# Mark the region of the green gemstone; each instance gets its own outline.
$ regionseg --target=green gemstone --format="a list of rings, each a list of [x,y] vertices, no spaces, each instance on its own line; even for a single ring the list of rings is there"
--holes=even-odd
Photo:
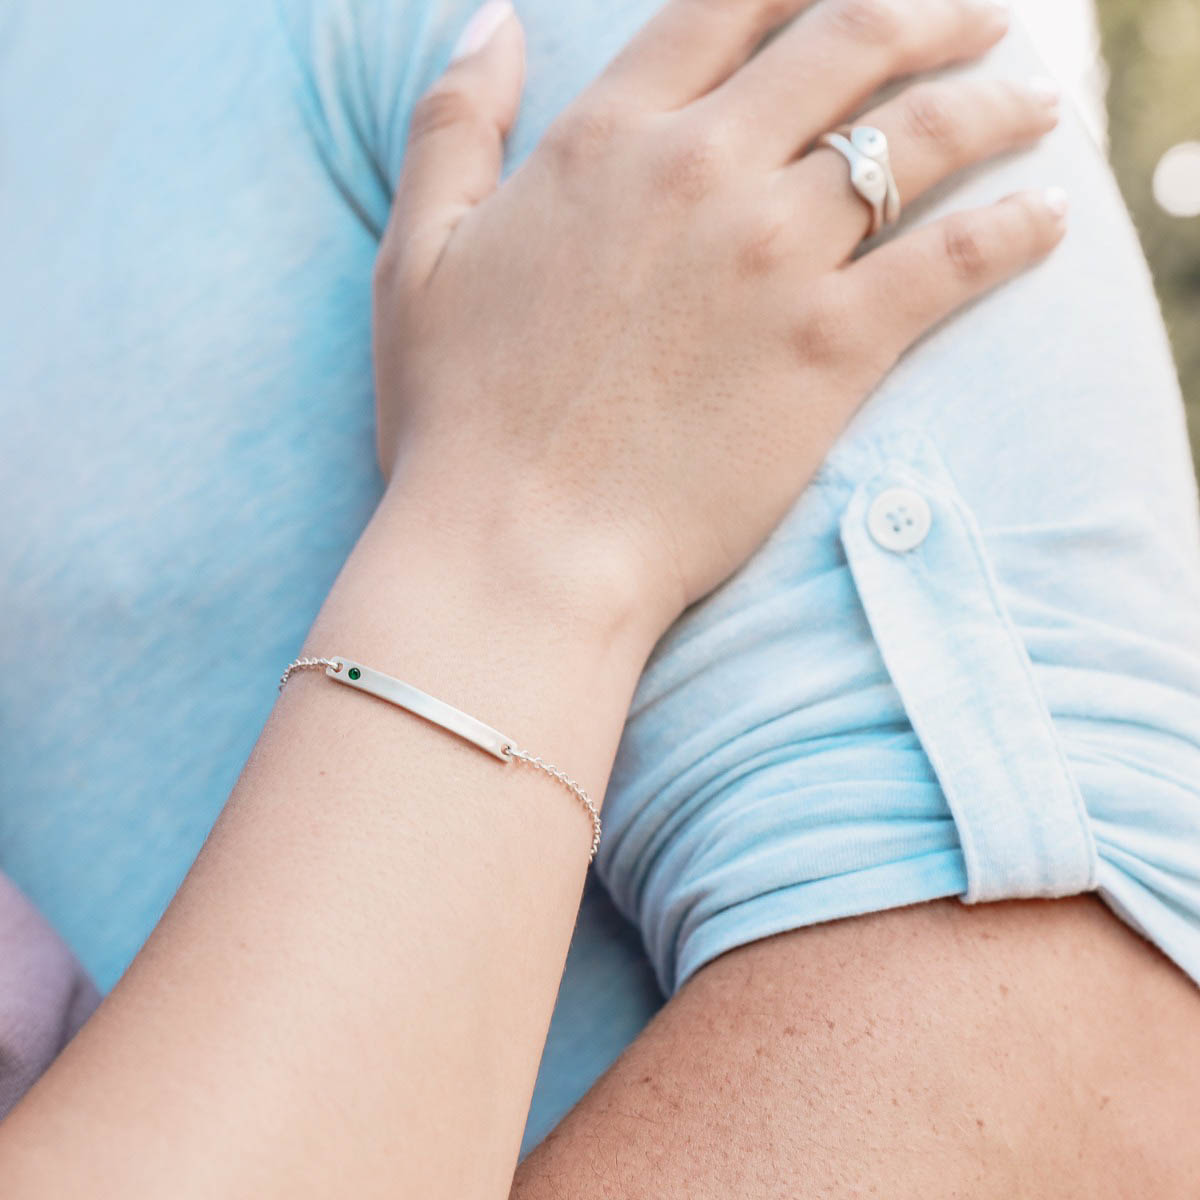
[[[348,672],[349,678],[352,680],[358,680],[361,675],[360,669],[356,667],[351,667]]]

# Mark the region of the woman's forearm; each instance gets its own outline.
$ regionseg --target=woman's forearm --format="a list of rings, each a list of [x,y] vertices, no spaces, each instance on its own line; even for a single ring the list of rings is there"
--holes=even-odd
[[[530,766],[501,763],[437,727],[313,672],[290,681],[207,846],[155,935],[95,1019],[0,1131],[0,1171],[6,1196],[422,1195],[503,1196],[507,1190],[587,862],[592,825],[571,793]],[[341,653],[403,678],[491,723],[575,776],[601,798],[629,699],[652,634],[619,619],[620,606],[599,565],[590,590],[523,534],[489,536],[486,546],[432,527],[429,515],[399,496],[388,496],[348,562],[315,625],[305,653]]]

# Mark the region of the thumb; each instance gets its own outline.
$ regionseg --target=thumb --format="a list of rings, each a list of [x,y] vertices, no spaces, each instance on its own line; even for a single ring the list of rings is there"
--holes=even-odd
[[[524,35],[511,0],[487,0],[463,30],[447,70],[414,107],[405,161],[398,187],[392,234],[404,240],[400,254],[421,284],[428,278],[459,220],[497,188],[502,167],[504,139],[516,120],[524,78]]]

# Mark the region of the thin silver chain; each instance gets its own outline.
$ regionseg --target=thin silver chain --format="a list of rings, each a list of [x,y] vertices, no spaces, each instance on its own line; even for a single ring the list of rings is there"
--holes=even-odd
[[[599,847],[602,827],[599,811],[593,800],[585,789],[562,771],[538,756],[529,753],[510,744],[507,748],[507,754],[511,759],[524,762],[548,774],[570,790],[587,811],[592,822],[593,834],[589,858],[589,864],[594,860]]]
[[[304,670],[323,668],[331,668],[336,671],[340,669],[339,664],[327,659],[321,658],[302,657],[295,660],[286,667],[278,683],[280,693],[293,673]]]
[[[510,743],[504,749],[508,761],[520,761],[546,773],[569,790],[586,810],[591,820],[593,833],[588,863],[594,862],[599,847],[602,829],[600,813],[597,806],[588,793],[579,783],[539,756],[529,753]],[[286,667],[279,681],[279,692],[283,690],[292,674],[300,671],[331,668],[336,671],[341,669],[341,664],[329,659],[312,657],[302,657],[295,660]]]

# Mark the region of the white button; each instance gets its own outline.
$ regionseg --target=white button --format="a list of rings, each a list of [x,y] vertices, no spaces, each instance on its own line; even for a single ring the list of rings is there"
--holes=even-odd
[[[867,518],[868,530],[877,544],[890,551],[903,552],[914,549],[926,539],[932,524],[932,512],[929,504],[921,494],[909,488],[897,487],[887,489],[879,494],[870,507]]]

